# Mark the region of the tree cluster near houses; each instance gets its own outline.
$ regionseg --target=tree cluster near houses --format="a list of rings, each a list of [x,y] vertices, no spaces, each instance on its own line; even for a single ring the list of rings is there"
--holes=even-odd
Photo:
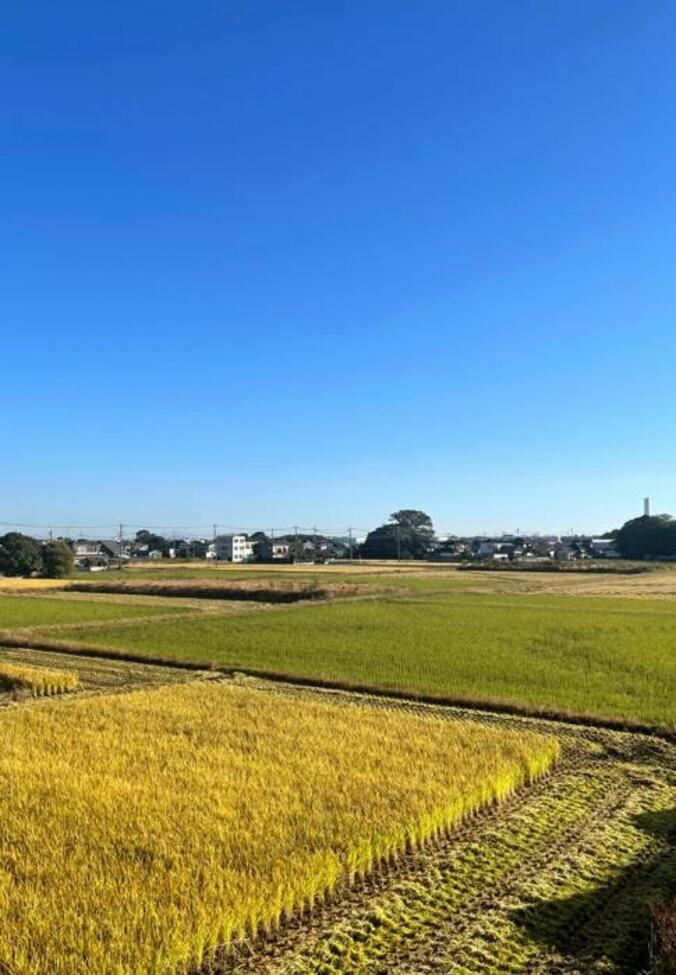
[[[48,578],[62,578],[71,574],[74,566],[74,558],[72,550],[65,540],[40,541],[18,532],[10,532],[0,537],[0,575],[12,577],[33,576],[40,576]]]
[[[588,536],[521,536],[505,534],[496,537],[478,536],[451,536],[441,539],[435,535],[432,520],[425,512],[408,509],[403,509],[392,514],[388,523],[380,526],[369,534],[359,553],[362,558],[383,559],[425,559],[442,562],[497,562],[533,564],[555,562],[570,562],[596,558],[613,558],[619,556],[614,537],[595,538]]]
[[[622,556],[629,559],[668,559],[673,558],[676,551],[676,519],[666,513],[652,516],[646,514],[628,521],[619,529],[612,533],[614,543]]]
[[[390,520],[369,533],[360,551],[360,557],[370,559],[427,559],[434,552],[436,542],[432,520],[425,512],[413,509],[402,509],[390,515]]]

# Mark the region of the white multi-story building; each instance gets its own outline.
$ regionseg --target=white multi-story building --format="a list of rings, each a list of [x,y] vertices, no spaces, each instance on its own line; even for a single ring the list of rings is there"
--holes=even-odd
[[[216,559],[233,562],[245,562],[253,559],[253,543],[248,540],[247,535],[243,534],[229,534],[217,536],[214,543]]]

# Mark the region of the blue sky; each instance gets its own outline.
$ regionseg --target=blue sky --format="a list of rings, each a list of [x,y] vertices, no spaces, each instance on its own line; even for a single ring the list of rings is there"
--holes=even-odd
[[[0,42],[0,316],[2,371],[0,521],[54,526],[159,525],[371,527],[399,507],[424,507],[444,531],[605,530],[638,513],[645,493],[658,509],[676,512],[675,426],[676,172],[674,39],[676,4],[643,0],[278,2],[42,2],[5,4]]]

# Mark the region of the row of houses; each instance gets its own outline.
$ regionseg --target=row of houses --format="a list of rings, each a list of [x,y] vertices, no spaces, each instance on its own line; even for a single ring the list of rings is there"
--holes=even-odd
[[[344,550],[346,546],[341,539],[329,539],[322,536],[310,537],[303,535],[274,539],[257,532],[251,536],[242,533],[217,536],[213,543],[208,547],[207,558],[238,563],[254,561],[268,562],[287,561],[322,561]]]
[[[272,539],[261,535],[251,536],[244,533],[220,534],[211,541],[186,539],[173,540],[160,548],[125,540],[113,539],[94,540],[77,539],[72,544],[76,564],[79,568],[99,571],[108,568],[112,565],[133,560],[153,560],[183,558],[196,555],[192,550],[198,544],[200,556],[208,559],[238,563],[257,561],[270,562],[295,560],[299,561],[314,561],[318,558],[325,557],[331,548],[330,540],[321,538]]]
[[[502,536],[492,539],[481,537],[439,540],[430,555],[431,559],[438,561],[512,561],[530,563],[555,561],[559,562],[619,558],[614,539],[583,536],[564,537],[558,536],[538,536],[527,538]],[[207,557],[233,562],[306,560],[313,561],[327,557],[333,543],[345,546],[345,540],[312,539],[303,537],[300,541],[284,539],[274,540],[265,538],[257,541],[244,534],[220,535],[210,547]]]
[[[108,568],[111,564],[122,559],[128,559],[129,555],[125,545],[117,539],[94,540],[82,539],[77,539],[72,544],[73,553],[76,567],[95,571]]]
[[[597,538],[585,536],[562,537],[558,536],[537,536],[524,538],[507,535],[494,538],[479,537],[464,539],[448,539],[441,543],[432,555],[435,560],[446,561],[505,561],[524,563],[569,562],[590,559],[610,559],[619,557],[615,542],[612,538]]]
[[[115,539],[93,540],[79,539],[72,543],[76,564],[80,568],[95,571],[135,559],[151,560],[198,557],[234,563],[261,562],[314,562],[353,554],[352,540],[302,535],[271,538],[262,533],[231,533],[218,535],[211,541],[204,539],[183,539],[164,542],[160,549],[140,542]],[[467,561],[505,561],[525,563],[578,561],[593,558],[618,558],[618,553],[613,539],[578,536],[573,537],[541,536],[529,537],[502,536],[495,538],[448,538],[439,540],[430,554],[431,560],[452,562]]]

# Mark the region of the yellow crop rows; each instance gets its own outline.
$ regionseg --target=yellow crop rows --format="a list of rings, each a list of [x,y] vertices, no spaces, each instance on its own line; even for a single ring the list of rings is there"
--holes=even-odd
[[[62,693],[76,689],[79,685],[78,675],[73,671],[68,671],[8,663],[0,660],[0,688],[29,690],[36,697]]]
[[[543,773],[558,754],[558,742],[545,736],[419,716],[289,697],[211,681],[118,695],[20,707],[0,714],[0,965],[17,975],[117,975],[173,973],[204,959],[215,946],[277,925],[289,911],[310,904],[374,863],[455,824],[468,813]]]

